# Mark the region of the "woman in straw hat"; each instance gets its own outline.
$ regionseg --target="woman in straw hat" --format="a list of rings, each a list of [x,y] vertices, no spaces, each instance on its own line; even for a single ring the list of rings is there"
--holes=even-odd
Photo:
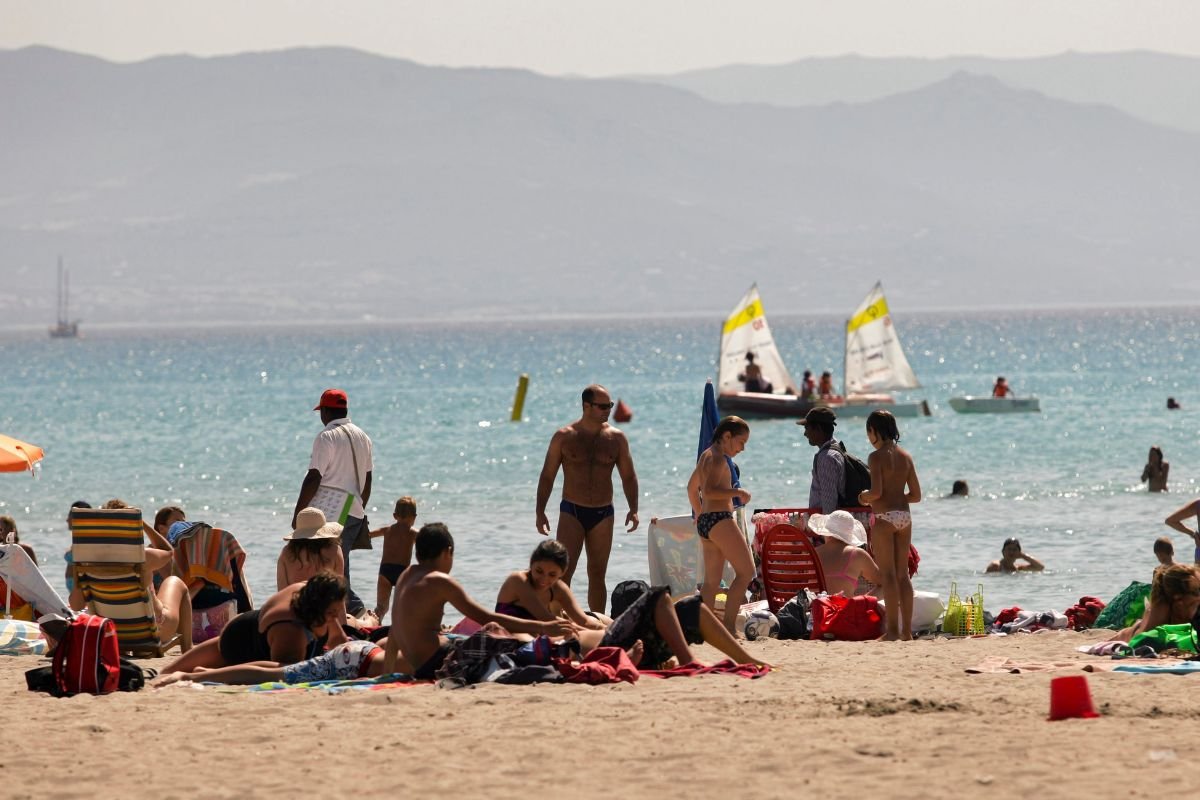
[[[809,518],[808,527],[825,540],[816,550],[821,562],[827,591],[831,594],[842,593],[848,597],[857,594],[860,579],[874,585],[880,583],[880,572],[872,556],[862,547],[866,542],[865,529],[848,511],[838,510],[828,515],[814,514]]]
[[[337,574],[343,574],[344,558],[339,544],[343,526],[335,522],[328,522],[320,509],[309,507],[298,512],[296,519],[296,529],[282,538],[286,543],[277,560],[277,591],[296,583],[304,582],[321,571],[331,571]]]

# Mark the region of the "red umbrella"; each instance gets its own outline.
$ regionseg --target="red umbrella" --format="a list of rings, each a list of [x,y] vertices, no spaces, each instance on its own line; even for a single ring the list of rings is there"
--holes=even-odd
[[[0,472],[13,472],[32,471],[35,463],[44,458],[43,448],[0,434]]]

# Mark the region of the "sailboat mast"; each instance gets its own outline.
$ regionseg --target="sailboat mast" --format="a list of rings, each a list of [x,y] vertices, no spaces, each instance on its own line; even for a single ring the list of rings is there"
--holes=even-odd
[[[843,390],[842,395],[843,399],[848,397],[847,375],[848,363],[848,352],[850,344],[850,331],[849,329],[851,320],[847,319],[844,325],[845,331],[845,344],[843,350]]]

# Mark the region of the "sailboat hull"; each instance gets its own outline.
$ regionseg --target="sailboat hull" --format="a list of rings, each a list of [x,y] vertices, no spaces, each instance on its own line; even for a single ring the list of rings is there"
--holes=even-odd
[[[806,400],[794,394],[769,394],[745,392],[722,392],[717,399],[718,409],[724,413],[753,418],[803,418],[812,407],[831,407],[839,417],[865,417],[878,408],[887,410],[897,417],[914,417],[931,415],[926,402],[896,403],[890,395],[865,396],[819,401]]]

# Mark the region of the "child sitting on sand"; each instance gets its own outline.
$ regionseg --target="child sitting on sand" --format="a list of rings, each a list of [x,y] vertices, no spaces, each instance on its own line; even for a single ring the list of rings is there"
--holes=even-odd
[[[411,562],[414,540],[416,534],[413,528],[417,515],[415,500],[408,495],[398,499],[395,505],[393,517],[395,521],[392,525],[371,531],[370,538],[376,538],[382,536],[384,540],[377,582],[377,603],[373,613],[381,620],[389,607],[392,589]]]

